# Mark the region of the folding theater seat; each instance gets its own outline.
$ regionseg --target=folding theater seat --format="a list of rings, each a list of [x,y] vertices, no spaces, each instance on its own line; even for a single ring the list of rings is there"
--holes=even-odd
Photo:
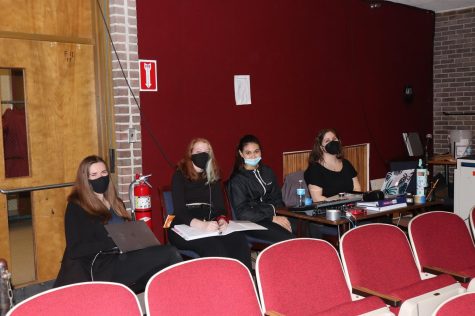
[[[393,312],[402,315],[429,315],[443,300],[466,291],[452,276],[445,274],[423,280],[419,272],[408,241],[403,231],[395,226],[384,224],[368,224],[350,230],[343,235],[340,242],[340,250],[345,270],[354,293],[365,296],[374,295],[381,297],[390,307]]]

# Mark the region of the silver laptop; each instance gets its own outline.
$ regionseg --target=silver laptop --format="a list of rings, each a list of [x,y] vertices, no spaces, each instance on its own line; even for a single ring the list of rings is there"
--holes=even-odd
[[[408,170],[391,171],[387,173],[381,189],[385,196],[388,197],[406,194],[407,189],[415,170],[413,169],[406,169]]]
[[[144,221],[128,221],[123,223],[113,224],[106,224],[105,227],[109,235],[117,246],[120,253],[124,253],[160,245],[160,243]]]

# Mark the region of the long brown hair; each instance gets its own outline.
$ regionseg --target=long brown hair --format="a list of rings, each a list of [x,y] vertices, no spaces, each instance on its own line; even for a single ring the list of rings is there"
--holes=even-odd
[[[95,163],[104,163],[110,176],[109,170],[104,160],[100,156],[91,155],[82,160],[78,168],[75,184],[71,193],[68,197],[68,202],[74,203],[79,205],[89,214],[100,217],[105,223],[111,218],[111,214],[107,208],[97,196],[94,192],[89,182],[89,173],[91,165]],[[105,199],[109,202],[112,208],[117,215],[124,218],[131,219],[130,215],[126,210],[122,201],[117,195],[115,187],[111,180],[104,195]]]
[[[315,139],[312,151],[311,152],[309,158],[309,163],[314,163],[321,162],[323,159],[323,152],[322,148],[321,148],[324,137],[326,133],[331,132],[336,136],[340,143],[341,146],[342,144],[341,139],[339,135],[335,129],[331,128],[327,128],[320,130]],[[340,159],[344,158],[344,154],[342,150],[340,153],[335,156],[339,159]]]
[[[183,174],[186,178],[192,181],[196,181],[200,179],[206,179],[208,183],[213,183],[219,180],[219,168],[214,155],[214,152],[210,143],[207,139],[201,138],[195,138],[191,140],[188,146],[184,156],[178,164],[178,168]],[[205,172],[199,173],[195,170],[191,157],[194,145],[199,142],[206,143],[209,147],[209,152],[210,160],[207,165]]]

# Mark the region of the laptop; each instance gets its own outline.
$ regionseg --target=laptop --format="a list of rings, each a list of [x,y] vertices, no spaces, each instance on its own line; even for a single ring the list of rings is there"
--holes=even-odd
[[[412,178],[415,171],[414,169],[407,169],[405,170],[391,171],[387,173],[381,189],[385,196],[386,197],[391,197],[406,194],[410,182]]]
[[[144,221],[126,221],[126,222],[115,224],[106,224],[105,227],[110,237],[116,245],[120,253],[125,253],[150,247],[160,245],[160,242],[158,241],[153,233]]]

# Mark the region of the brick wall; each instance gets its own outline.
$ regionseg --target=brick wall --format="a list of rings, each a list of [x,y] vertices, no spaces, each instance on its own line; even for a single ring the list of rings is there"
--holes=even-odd
[[[444,153],[450,150],[448,136],[450,130],[458,130],[469,129],[475,136],[475,115],[444,115],[443,112],[475,112],[475,8],[436,14],[435,25],[434,50],[434,79],[433,83],[434,93],[434,153]]]
[[[133,178],[133,174],[142,172],[142,159],[140,125],[140,115],[132,94],[129,90],[114,52],[112,50],[112,69],[114,105],[115,130],[116,144],[116,156],[118,179],[118,187],[120,196],[129,208],[128,187]],[[135,96],[139,102],[139,84],[137,34],[136,0],[110,0],[109,4],[110,12],[110,26],[111,34],[125,74]],[[137,132],[137,142],[129,144],[128,135],[129,128],[134,128]]]

